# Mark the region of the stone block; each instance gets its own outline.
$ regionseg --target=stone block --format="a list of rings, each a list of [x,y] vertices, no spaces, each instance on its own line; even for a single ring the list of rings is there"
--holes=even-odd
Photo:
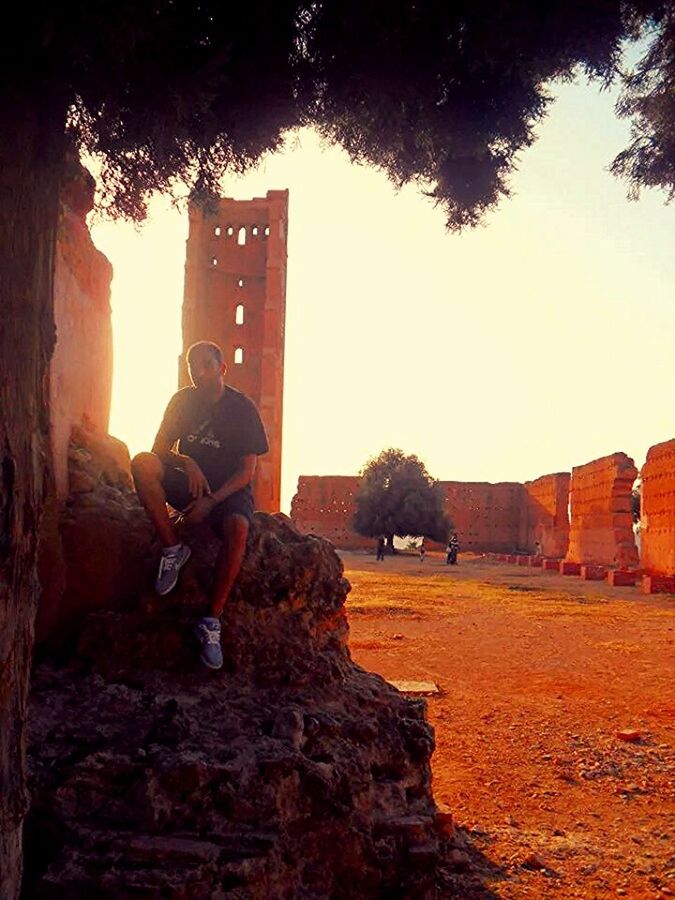
[[[642,592],[646,594],[663,593],[671,593],[675,594],[675,576],[653,575],[645,575],[642,579]]]
[[[536,568],[541,568],[543,563],[543,558],[540,556],[529,556],[528,559],[528,566]]]
[[[552,571],[559,572],[560,568],[560,560],[556,559],[544,559],[542,562],[542,569],[546,571]]]
[[[564,561],[559,562],[559,570],[560,574],[565,575],[581,575],[581,566],[579,563]]]
[[[637,571],[621,570],[609,570],[607,577],[608,585],[615,587],[628,586],[635,586],[637,581],[638,575]]]
[[[594,581],[601,581],[606,579],[608,571],[606,567],[597,565],[585,565],[581,567],[581,576],[583,580]]]
[[[517,565],[522,566],[528,566],[529,564],[529,556],[521,555],[516,556],[516,561]]]

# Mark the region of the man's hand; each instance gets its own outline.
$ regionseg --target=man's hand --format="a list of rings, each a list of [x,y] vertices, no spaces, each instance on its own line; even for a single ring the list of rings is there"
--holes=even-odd
[[[184,512],[183,518],[186,524],[191,525],[195,525],[204,521],[215,506],[216,502],[211,496],[205,496],[195,500]]]
[[[185,457],[183,464],[184,469],[188,482],[188,488],[192,497],[198,500],[211,494],[211,488],[204,474],[197,463],[191,457]]]

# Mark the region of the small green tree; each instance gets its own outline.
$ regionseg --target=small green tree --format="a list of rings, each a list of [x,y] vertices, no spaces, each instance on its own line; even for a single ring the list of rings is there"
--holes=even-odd
[[[443,508],[443,496],[439,483],[430,476],[423,463],[414,455],[406,455],[399,449],[390,448],[381,452],[378,456],[368,461],[359,473],[362,480],[355,498],[356,511],[353,521],[353,527],[359,534],[372,537],[385,535],[390,551],[394,552],[393,537],[409,535],[422,536],[439,541],[445,541],[452,525]]]

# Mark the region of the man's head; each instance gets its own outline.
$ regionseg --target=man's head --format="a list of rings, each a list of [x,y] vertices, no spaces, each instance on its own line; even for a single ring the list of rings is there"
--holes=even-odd
[[[224,377],[227,371],[227,367],[223,359],[222,351],[217,344],[207,341],[199,341],[190,346],[186,354],[186,360],[190,377],[193,384],[197,389],[214,390],[222,386]]]

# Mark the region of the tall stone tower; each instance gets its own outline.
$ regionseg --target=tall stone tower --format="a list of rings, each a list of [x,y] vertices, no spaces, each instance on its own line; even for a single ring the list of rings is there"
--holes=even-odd
[[[280,506],[285,309],[288,211],[288,190],[267,191],[266,197],[245,201],[221,199],[216,211],[206,213],[195,205],[190,206],[182,322],[183,350],[180,360],[179,384],[189,384],[184,354],[190,345],[199,340],[212,340],[222,347],[228,367],[227,382],[253,399],[259,407],[270,443],[270,452],[259,459],[254,484],[256,508],[268,512],[278,512]]]

